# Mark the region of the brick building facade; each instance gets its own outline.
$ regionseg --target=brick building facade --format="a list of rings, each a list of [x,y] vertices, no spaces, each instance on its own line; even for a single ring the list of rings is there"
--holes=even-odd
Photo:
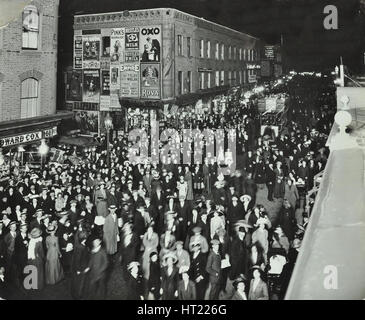
[[[95,123],[96,113],[99,112],[98,121],[101,127],[106,112],[124,111],[130,107],[162,109],[167,105],[180,104],[187,101],[193,106],[199,98],[199,94],[216,93],[233,85],[253,83],[257,81],[257,69],[251,65],[260,65],[260,58],[263,45],[260,39],[174,9],[162,8],[97,14],[75,15],[74,20],[73,68],[65,76],[66,91],[65,98],[68,107],[74,111],[80,119],[89,117],[91,123]]]
[[[34,0],[25,4],[24,8],[19,7],[17,16],[12,20],[0,26],[0,147],[7,150],[36,142],[43,139],[48,139],[57,133],[57,125],[65,115],[56,115],[56,95],[57,85],[56,81],[57,67],[58,6],[60,0]],[[0,9],[12,11],[8,6]]]

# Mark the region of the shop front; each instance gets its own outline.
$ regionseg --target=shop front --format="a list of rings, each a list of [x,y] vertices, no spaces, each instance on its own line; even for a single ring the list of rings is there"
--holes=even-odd
[[[58,125],[62,120],[72,117],[72,113],[66,112],[59,114],[20,120],[4,122],[0,123],[0,179],[7,179],[11,172],[16,175],[22,171],[35,167],[39,167],[46,163],[51,155],[50,150],[54,143],[54,138],[58,136]]]

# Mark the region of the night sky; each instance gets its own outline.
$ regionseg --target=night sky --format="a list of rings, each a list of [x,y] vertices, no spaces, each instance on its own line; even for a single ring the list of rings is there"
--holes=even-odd
[[[72,65],[72,29],[73,17],[74,13],[83,14],[163,7],[175,8],[259,37],[270,44],[280,43],[281,35],[283,35],[286,64],[288,68],[300,71],[327,70],[339,63],[339,56],[343,56],[344,62],[352,73],[357,74],[363,71],[363,58],[362,54],[365,50],[365,12],[360,3],[365,3],[364,0],[211,0],[171,0],[167,1],[155,0],[60,0],[59,59],[61,71],[68,65]],[[339,14],[339,30],[325,30],[323,26],[324,15],[323,8],[329,4],[337,6]]]

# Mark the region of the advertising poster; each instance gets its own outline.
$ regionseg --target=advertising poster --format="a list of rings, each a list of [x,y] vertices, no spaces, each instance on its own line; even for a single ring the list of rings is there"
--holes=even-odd
[[[85,134],[92,133],[98,133],[98,120],[99,112],[97,111],[74,111],[74,121],[76,122],[78,129],[80,129],[82,134],[83,133],[87,133]]]
[[[120,84],[121,82],[120,91],[120,96],[123,97],[139,98],[139,82],[140,69],[139,64],[123,64],[120,68]]]
[[[134,62],[138,62],[140,61],[139,52],[140,51],[127,51],[124,53],[125,57],[125,62],[129,62],[133,63]]]
[[[81,70],[79,71],[75,70],[73,71],[67,72],[66,91],[66,100],[69,101],[82,101],[82,74]]]
[[[110,109],[110,95],[106,96],[100,96],[100,111],[109,111]]]
[[[102,70],[101,73],[101,95],[110,95],[110,71],[108,70]]]
[[[86,102],[99,103],[100,91],[100,79],[99,70],[84,70],[83,73],[83,102]]]
[[[140,35],[140,62],[160,62],[161,52],[161,26],[150,26],[141,28]]]
[[[135,27],[133,28],[126,28],[125,31],[125,50],[127,51],[134,50],[138,51],[139,49],[139,38],[140,28]]]
[[[121,109],[121,107],[119,99],[119,90],[112,90],[110,94],[110,108],[113,109]]]
[[[110,52],[111,50],[110,57],[111,65],[119,65],[119,63],[123,62],[123,58],[124,44],[125,33],[124,28],[116,28],[111,30],[110,47]]]
[[[119,66],[111,66],[110,73],[110,90],[112,91],[119,90],[120,88],[120,79],[119,70],[120,70]]]
[[[141,98],[146,99],[160,99],[160,63],[141,63]]]
[[[83,69],[99,69],[100,67],[100,36],[95,35],[87,36],[84,35],[82,38],[83,38]]]
[[[82,57],[83,49],[82,36],[74,36],[74,69],[82,69]]]

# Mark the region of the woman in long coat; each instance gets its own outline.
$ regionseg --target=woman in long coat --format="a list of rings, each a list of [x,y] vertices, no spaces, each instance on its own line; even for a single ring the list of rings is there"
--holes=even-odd
[[[101,182],[99,187],[100,188],[95,191],[95,200],[97,215],[105,218],[108,214],[107,197],[106,190],[105,192],[104,186],[105,188],[105,183],[103,182]]]
[[[285,191],[284,198],[288,200],[292,207],[292,208],[296,208],[297,202],[299,198],[299,194],[297,188],[291,179],[287,179],[285,186]]]
[[[31,285],[31,289],[40,290],[44,288],[45,273],[44,268],[44,260],[45,256],[44,251],[41,234],[43,234],[39,228],[33,228],[30,233],[30,239],[28,247],[28,265],[36,267],[37,272],[36,283]]]
[[[144,252],[142,258],[142,263],[143,277],[148,280],[149,279],[150,271],[150,254],[157,251],[157,248],[159,243],[159,239],[157,233],[154,232],[152,226],[149,226],[146,233],[144,235],[143,240]]]
[[[162,281],[161,285],[162,291],[162,300],[176,300],[177,296],[178,280],[178,268],[173,264],[177,262],[177,260],[176,256],[172,253],[167,253],[164,258],[164,262],[165,266],[162,269],[161,275],[162,277]]]
[[[59,246],[58,237],[54,236],[57,228],[53,225],[48,226],[47,231],[50,235],[46,239],[47,256],[46,257],[45,273],[46,283],[49,284],[56,284],[64,278],[64,273],[60,261],[61,252]]]
[[[89,258],[90,253],[86,245],[86,242],[88,235],[87,231],[81,231],[78,233],[76,233],[75,238],[74,248],[71,265],[71,276],[72,274],[71,283],[71,294],[74,299],[81,299],[84,294],[85,281],[86,275],[86,269],[88,268]]]
[[[194,200],[193,189],[193,179],[192,174],[188,165],[187,167],[186,165],[185,170],[185,174],[184,179],[187,183],[187,190],[186,199],[187,201],[191,201]]]
[[[284,173],[281,167],[281,162],[277,162],[277,166],[274,170],[276,177],[275,183],[274,186],[274,197],[277,198],[284,198],[285,191],[284,178]]]
[[[267,284],[263,281],[262,276],[263,272],[262,271],[259,267],[254,267],[253,270],[253,278],[250,283],[250,286],[248,299],[251,300],[269,300],[268,289],[268,288]]]

